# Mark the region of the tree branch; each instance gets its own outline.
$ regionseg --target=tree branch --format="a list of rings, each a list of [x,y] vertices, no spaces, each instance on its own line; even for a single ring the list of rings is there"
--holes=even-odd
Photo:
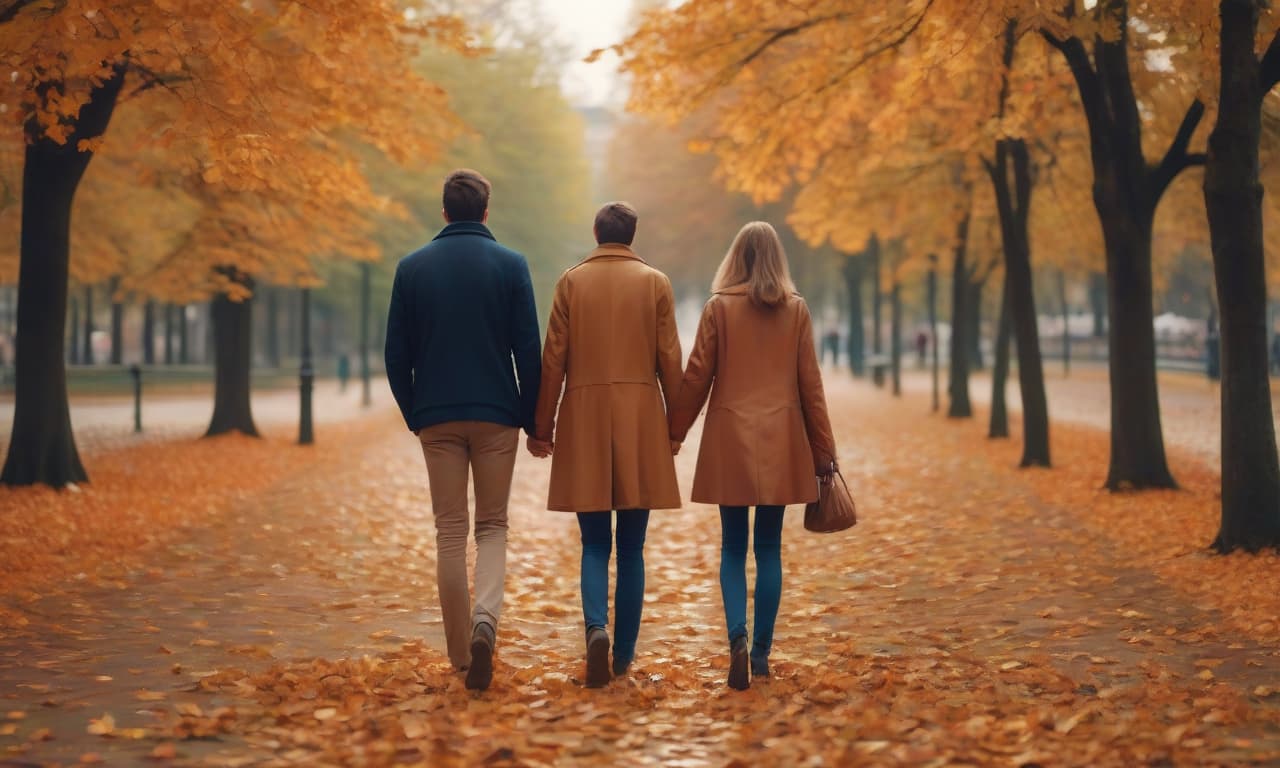
[[[731,65],[730,69],[741,69],[750,63],[770,47],[786,38],[818,25],[831,21],[838,21],[848,17],[848,13],[838,13],[832,15],[817,17],[786,27],[769,29],[770,36],[744,57],[735,64]]]
[[[1065,39],[1060,39],[1047,30],[1041,29],[1041,34],[1047,43],[1062,53],[1068,64],[1076,81],[1092,134],[1101,131],[1105,127],[1102,93],[1098,75],[1082,40],[1075,36]]]
[[[1268,46],[1261,60],[1259,74],[1261,88],[1260,95],[1265,95],[1280,82],[1280,29],[1278,29]]]
[[[768,30],[772,34],[742,58],[726,66],[707,85],[702,91],[699,98],[704,97],[719,84],[728,84],[736,74],[761,55],[769,48],[786,38],[823,23],[843,20],[849,17],[849,13],[838,13],[814,18],[791,26]],[[825,91],[871,60],[888,51],[899,47],[919,28],[935,0],[928,0],[927,4],[914,19],[910,20],[900,32],[881,44],[874,46],[818,89],[818,93]]]
[[[1197,98],[1189,107],[1167,151],[1159,164],[1148,172],[1148,186],[1151,196],[1150,200],[1153,207],[1159,200],[1171,182],[1183,170],[1191,166],[1204,164],[1206,157],[1201,153],[1188,153],[1189,143],[1205,112],[1204,104]]]

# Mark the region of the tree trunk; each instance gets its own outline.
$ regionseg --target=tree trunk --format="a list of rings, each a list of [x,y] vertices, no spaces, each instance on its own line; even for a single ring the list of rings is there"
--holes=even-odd
[[[1260,66],[1253,53],[1259,14],[1257,0],[1221,0],[1220,110],[1210,138],[1204,185],[1221,322],[1222,383],[1221,387],[1222,497],[1220,529],[1212,545],[1220,552],[1280,547],[1280,471],[1272,409],[1267,342],[1267,305],[1262,206],[1263,189],[1259,181],[1259,151],[1262,101],[1280,68],[1280,35],[1273,41]]]
[[[1032,187],[1029,152],[1023,139],[1004,138],[997,142],[995,163],[991,170],[1001,225],[1009,311],[1018,358],[1024,444],[1021,466],[1050,466],[1049,425],[1033,285],[1028,228]]]
[[[952,285],[952,329],[950,341],[950,371],[949,394],[950,398],[948,418],[967,418],[973,416],[969,393],[968,343],[966,337],[966,330],[969,325],[968,316],[970,311],[967,305],[970,293],[967,288],[969,281],[969,273],[966,263],[967,239],[970,215],[967,211],[959,223],[954,248],[954,255]]]
[[[936,413],[940,410],[939,374],[939,350],[937,328],[937,264],[938,260],[936,254],[930,254],[927,290],[928,298],[928,319],[930,331],[932,402],[932,411]]]
[[[216,354],[215,335],[214,302],[210,301],[204,305],[204,334],[203,357],[205,364],[210,365],[215,363]]]
[[[142,330],[142,353],[143,363],[149,366],[155,364],[155,346],[154,342],[155,328],[155,302],[148,299],[144,306]]]
[[[14,416],[8,453],[0,482],[11,485],[46,484],[55,487],[88,480],[75,446],[68,406],[64,347],[69,269],[71,215],[75,192],[93,153],[79,150],[78,142],[99,136],[106,130],[124,80],[124,68],[116,68],[112,76],[94,88],[78,116],[74,130],[63,145],[45,138],[34,119],[27,124],[23,177],[16,346],[16,370]],[[44,83],[38,88],[42,95],[62,90],[59,84]]]
[[[175,361],[175,353],[173,341],[174,333],[174,306],[170,303],[165,303],[164,308],[163,328],[164,338],[163,347],[164,359],[164,363],[167,367],[173,365]]]
[[[187,305],[183,304],[178,307],[178,356],[180,364],[185,365],[190,364],[189,333],[187,313]]]
[[[96,363],[93,347],[93,337],[96,330],[93,301],[93,287],[90,283],[84,286],[84,328],[82,342],[82,364],[91,366]]]
[[[985,278],[981,280],[971,280],[969,284],[970,295],[967,302],[969,310],[969,325],[966,336],[969,344],[969,357],[971,370],[983,370],[985,366],[982,349],[981,316],[985,283]]]
[[[1153,304],[1151,261],[1151,219],[1139,223],[1136,232],[1123,215],[1113,213],[1104,215],[1104,231],[1108,233],[1109,374],[1111,389],[1111,458],[1106,487],[1112,490],[1176,487],[1165,456],[1159,407],[1152,308]]]
[[[1106,318],[1108,312],[1107,303],[1106,274],[1101,272],[1091,272],[1089,276],[1089,284],[1088,291],[1091,309],[1093,314],[1093,338],[1103,338],[1107,335]]]
[[[109,289],[111,305],[111,349],[110,364],[119,366],[123,364],[123,324],[124,306],[117,296],[119,289],[120,277],[113,277],[109,285]]]
[[[1006,392],[1006,385],[1010,363],[1011,317],[1007,269],[1002,282],[1002,298],[995,345],[992,378],[992,396],[988,438],[1009,438]]]
[[[1070,309],[1068,304],[1065,271],[1058,270],[1058,292],[1063,324],[1062,336],[1063,362],[1064,376],[1069,376],[1070,372],[1071,356]]]
[[[234,431],[238,431],[250,436],[259,436],[252,418],[250,395],[251,388],[252,322],[251,299],[232,301],[223,293],[213,299],[211,309],[214,332],[215,397],[213,417],[205,436],[212,436]],[[233,275],[238,282],[251,287],[251,280],[245,275]]]
[[[266,288],[265,295],[267,300],[266,305],[266,356],[268,368],[279,369],[281,365],[278,313],[278,299],[279,291],[276,287]]]
[[[1112,490],[1177,487],[1166,461],[1159,409],[1154,336],[1151,243],[1155,208],[1167,187],[1183,169],[1204,161],[1202,156],[1189,154],[1188,145],[1205,110],[1199,100],[1192,103],[1162,159],[1150,164],[1143,153],[1142,118],[1129,67],[1129,0],[1099,0],[1091,13],[1118,31],[1116,35],[1092,36],[1092,56],[1081,37],[1057,38],[1047,30],[1041,34],[1064,55],[1077,84],[1089,129],[1094,201],[1102,225],[1107,261],[1109,327],[1109,369],[1111,388],[1111,455],[1106,487]]]
[[[892,392],[894,396],[901,396],[902,392],[901,383],[901,325],[902,321],[901,314],[901,285],[895,278],[891,291],[891,332],[892,336],[890,342],[892,381]]]
[[[862,376],[865,372],[865,336],[863,314],[862,289],[865,271],[864,254],[852,254],[846,256],[842,272],[845,280],[848,299],[849,317],[849,333],[846,345],[850,368],[854,376]]]
[[[72,365],[78,365],[80,360],[81,340],[80,302],[78,298],[71,296],[70,301],[70,336],[67,353],[67,362]]]
[[[873,236],[868,245],[868,250],[872,263],[872,302],[873,308],[872,331],[872,352],[877,361],[873,369],[873,382],[878,388],[884,385],[884,366],[880,360],[882,353],[882,340],[881,311],[882,302],[881,275],[881,257],[878,239]]]

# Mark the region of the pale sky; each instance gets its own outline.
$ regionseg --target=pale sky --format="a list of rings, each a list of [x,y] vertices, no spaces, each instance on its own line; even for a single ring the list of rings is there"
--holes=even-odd
[[[594,64],[582,63],[581,59],[595,49],[607,47],[621,40],[631,5],[630,0],[539,0],[548,20],[557,27],[560,40],[570,47],[573,62],[568,66],[564,79],[564,88],[569,99],[576,104],[597,104],[622,101],[626,95],[619,90],[615,71],[616,57],[609,55]]]

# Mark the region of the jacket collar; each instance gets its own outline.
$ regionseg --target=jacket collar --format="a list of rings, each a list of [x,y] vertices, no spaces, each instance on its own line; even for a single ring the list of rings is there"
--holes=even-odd
[[[714,294],[719,295],[747,295],[748,289],[746,284],[738,284],[713,291]]]
[[[496,241],[496,239],[486,225],[480,222],[466,221],[461,222],[448,223],[432,240],[435,240],[456,235],[478,235]]]
[[[634,252],[629,246],[618,243],[605,243],[597,246],[588,256],[584,261],[590,261],[595,259],[608,257],[632,259],[645,263],[643,259]]]

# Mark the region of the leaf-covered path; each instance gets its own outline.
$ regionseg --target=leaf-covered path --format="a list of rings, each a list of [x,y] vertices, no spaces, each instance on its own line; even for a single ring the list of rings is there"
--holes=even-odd
[[[210,456],[280,456],[269,468],[256,458],[251,490],[203,488],[196,510],[175,517],[138,552],[89,561],[85,570],[53,578],[7,563],[0,615],[0,766],[81,762],[229,765],[595,765],[607,758],[625,764],[710,765],[986,764],[1045,765],[1215,764],[1280,761],[1280,630],[1276,624],[1280,571],[1273,556],[1214,558],[1203,551],[1215,521],[1212,472],[1175,454],[1184,492],[1115,498],[1098,491],[1106,436],[1084,429],[1054,428],[1056,470],[1016,471],[1017,445],[985,443],[980,425],[931,417],[919,395],[896,401],[864,384],[832,377],[828,389],[844,467],[864,519],[853,532],[828,536],[807,535],[793,509],[784,536],[785,585],[774,656],[774,676],[741,693],[729,690],[717,581],[718,516],[705,506],[653,514],[647,547],[648,595],[638,657],[630,675],[599,691],[583,689],[576,525],[572,516],[542,511],[549,465],[522,456],[513,493],[507,602],[494,687],[472,695],[447,667],[435,598],[433,532],[420,451],[388,413],[331,428],[313,450],[277,443],[227,442]],[[115,483],[146,482],[113,474],[54,506],[53,515],[82,514]],[[160,457],[133,448],[156,474],[208,447],[176,442]],[[690,488],[696,434],[679,460],[683,490]],[[169,504],[181,508],[185,498],[169,489]],[[107,457],[128,466],[129,450]]]

